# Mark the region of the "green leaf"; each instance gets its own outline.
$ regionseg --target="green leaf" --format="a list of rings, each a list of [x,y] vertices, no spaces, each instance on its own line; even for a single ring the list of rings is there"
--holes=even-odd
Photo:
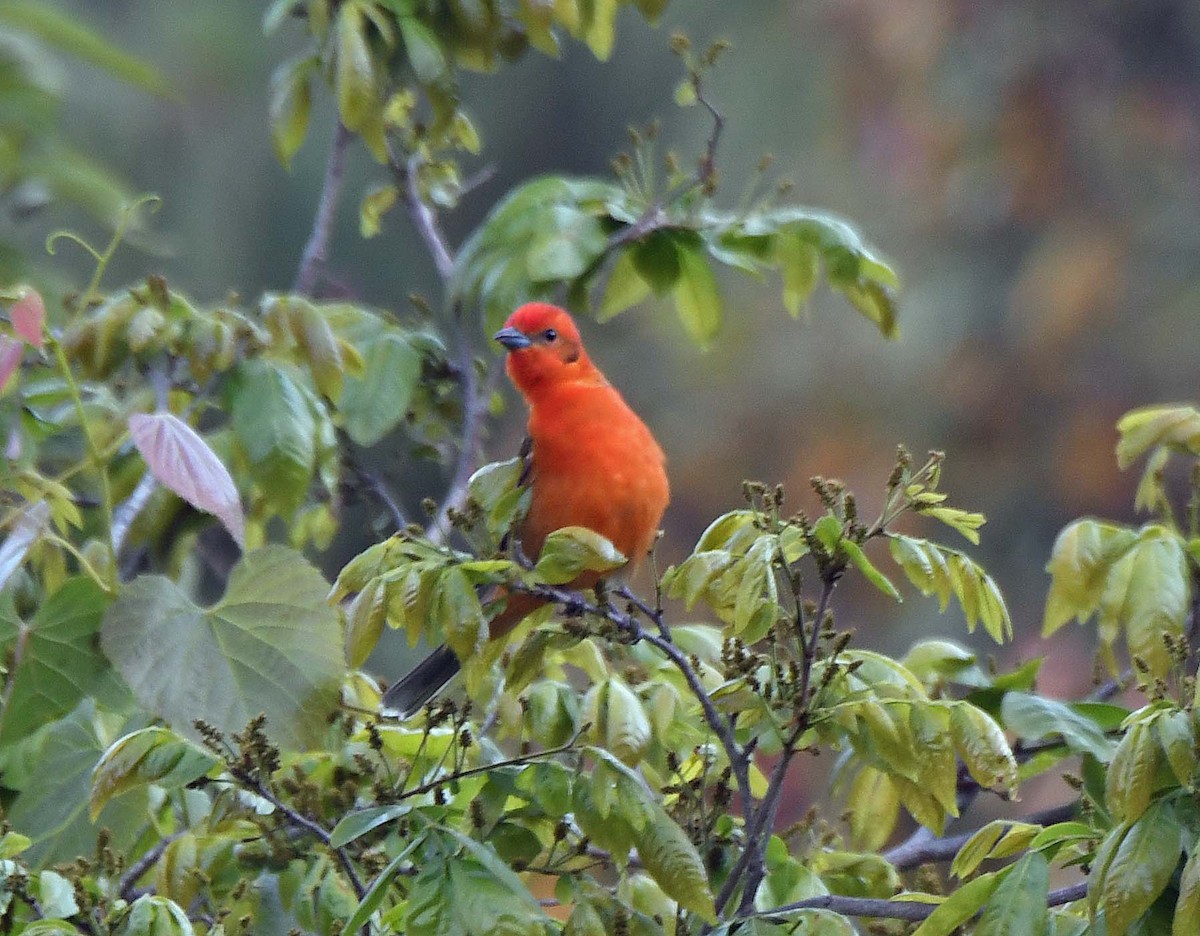
[[[412,883],[405,911],[403,932],[411,936],[442,936],[446,934],[486,933],[501,936],[534,936],[545,931],[547,921],[544,913],[523,882],[489,847],[453,829],[442,829],[440,833],[451,839],[468,854],[456,860],[426,862]]]
[[[1017,774],[1017,765],[1002,731],[993,719],[983,711],[965,702],[958,702],[951,705],[951,729],[956,750],[973,777],[981,786],[1008,791],[1015,789]]]
[[[309,124],[312,100],[311,77],[319,64],[318,60],[310,55],[281,64],[272,75],[269,102],[269,118],[272,144],[277,158],[285,168],[290,168],[293,158],[305,139]]]
[[[1195,744],[1192,719],[1187,711],[1163,712],[1153,723],[1160,744],[1170,766],[1181,785],[1190,792],[1193,788],[1193,782],[1196,769]]]
[[[621,678],[613,677],[593,686],[586,697],[583,708],[583,720],[590,723],[592,736],[621,761],[630,766],[637,766],[650,743],[652,731],[650,721],[640,700]]]
[[[851,785],[846,800],[852,843],[866,852],[880,850],[889,839],[899,817],[900,799],[889,773],[866,764],[859,772]]]
[[[585,8],[588,12],[588,18],[584,27],[583,38],[597,59],[604,61],[608,59],[611,53],[615,38],[615,22],[618,11],[618,0],[590,0]]]
[[[1169,884],[1183,849],[1183,830],[1173,809],[1160,800],[1151,806],[1123,837],[1100,881],[1094,875],[1090,882],[1100,886],[1100,904],[1104,911],[1108,936],[1123,936],[1137,919],[1145,913]]]
[[[1137,540],[1136,532],[1125,527],[1090,519],[1081,519],[1066,526],[1056,538],[1046,570],[1053,576],[1048,597],[1042,633],[1044,637],[1052,634],[1073,617],[1082,623],[1099,607],[1106,578],[1111,567]]]
[[[344,419],[346,431],[355,443],[364,447],[374,446],[405,419],[421,374],[422,355],[404,335],[394,330],[385,330],[364,349],[365,364],[361,377],[347,377],[338,408]]]
[[[649,23],[655,24],[667,7],[669,0],[634,0],[639,11]]]
[[[715,921],[714,903],[704,863],[691,840],[671,818],[638,777],[606,751],[590,748],[593,753],[604,760],[615,788],[614,795],[621,805],[621,818],[628,821],[633,830],[633,842],[646,870],[663,891],[681,906],[709,922]]]
[[[366,26],[360,6],[347,2],[339,8],[337,23],[337,45],[335,83],[340,118],[348,130],[358,131],[374,119],[380,106],[375,67],[365,33]]]
[[[816,247],[798,233],[786,232],[775,236],[775,255],[782,276],[784,306],[793,318],[797,317],[813,292],[820,270],[820,254]]]
[[[399,18],[401,32],[408,57],[415,73],[420,81],[425,84],[432,84],[447,71],[447,63],[436,33],[427,25],[414,16],[404,16]]]
[[[584,572],[606,573],[623,566],[628,560],[604,537],[588,528],[573,526],[554,531],[546,539],[533,573],[541,581],[554,585],[570,583]]]
[[[122,927],[116,931],[119,936],[192,936],[194,930],[184,910],[168,898],[151,894],[145,894],[133,902]]]
[[[367,192],[362,201],[360,209],[360,235],[366,240],[379,234],[382,228],[382,219],[392,208],[396,203],[399,197],[399,189],[393,184],[385,184],[373,188]]]
[[[852,563],[866,577],[868,581],[884,594],[898,602],[902,602],[902,596],[890,580],[872,564],[858,544],[848,539],[843,539],[840,544],[841,550],[845,553]]]
[[[913,933],[913,936],[950,936],[958,927],[972,918],[989,899],[997,887],[999,882],[995,873],[987,873],[978,877],[958,888],[945,899],[921,924]]]
[[[993,820],[981,828],[960,848],[951,865],[951,873],[961,879],[969,878],[983,861],[1008,857],[1027,848],[1041,830],[1040,826],[1027,823],[1002,820]]]
[[[163,727],[149,727],[128,734],[113,743],[105,752],[93,770],[89,809],[90,818],[94,821],[109,800],[129,790],[151,784],[170,789],[180,788],[208,773],[220,763],[216,757]]]
[[[569,205],[551,205],[546,209],[542,228],[535,233],[528,247],[526,262],[526,274],[535,283],[572,280],[586,272],[607,247],[607,237],[599,220],[594,214]]]
[[[1041,854],[1034,852],[1025,855],[1007,871],[991,896],[974,931],[974,936],[1045,936],[1049,931],[1046,901],[1049,884],[1049,865]]]
[[[387,617],[388,605],[386,583],[380,578],[376,578],[363,587],[345,610],[344,646],[347,663],[353,669],[358,669],[363,665],[377,644]]]
[[[0,5],[0,24],[28,33],[45,43],[111,74],[124,82],[157,94],[167,94],[169,85],[159,71],[143,60],[126,54],[81,25],[76,18],[65,14],[40,0],[5,0]]]
[[[1194,842],[1181,874],[1179,884],[1179,896],[1176,904],[1172,929],[1172,936],[1191,936],[1200,931],[1200,849]]]
[[[452,566],[440,576],[434,595],[431,617],[439,626],[448,644],[461,660],[467,660],[480,650],[488,638],[487,622],[474,586],[462,570]]]
[[[53,871],[47,870],[41,872],[38,876],[37,894],[40,914],[50,918],[65,918],[77,914],[80,908],[75,898],[74,885],[69,879]]]
[[[1102,763],[1109,763],[1117,746],[1094,721],[1065,703],[1030,693],[1020,692],[1009,692],[1004,695],[1001,712],[1004,724],[1021,738],[1030,741],[1038,741],[1056,733],[1073,752],[1090,754]]]
[[[1117,821],[1133,821],[1138,819],[1149,806],[1155,789],[1155,779],[1163,754],[1152,729],[1152,723],[1140,720],[1131,726],[1118,746],[1107,773],[1105,788],[1105,806]]]
[[[677,246],[677,240],[670,232],[656,231],[638,242],[630,250],[636,272],[649,284],[655,295],[663,296],[671,292],[679,281],[681,273],[680,252]]]
[[[305,499],[316,465],[316,421],[308,399],[294,380],[280,365],[259,358],[242,364],[232,391],[232,426],[234,433],[250,464],[252,476],[271,500],[285,513],[293,512]]]
[[[1164,527],[1148,526],[1141,531],[1137,540],[1113,566],[1100,601],[1099,622],[1101,633],[1123,630],[1130,654],[1147,664],[1151,677],[1166,678],[1174,662],[1164,642],[1164,636],[1183,637],[1190,599],[1190,578],[1185,550],[1178,535]]]
[[[1120,435],[1116,452],[1119,466],[1123,469],[1152,448],[1165,446],[1194,455],[1200,455],[1200,411],[1190,406],[1152,406],[1133,410],[1125,415],[1117,422],[1117,429]]]
[[[613,265],[609,275],[597,317],[602,322],[610,319],[645,299],[651,292],[650,283],[644,279],[638,270],[632,249],[622,252]]]
[[[20,647],[9,666],[6,703],[0,710],[0,746],[6,746],[27,736],[41,726],[71,711],[83,696],[96,692],[109,673],[109,665],[95,643],[108,597],[90,578],[71,578],[45,600],[27,624],[19,619],[7,601],[0,610],[0,647],[9,653]]]
[[[260,712],[267,714],[267,732],[285,748],[300,749],[323,733],[328,714],[335,708],[344,667],[337,616],[324,600],[328,588],[321,575],[296,552],[273,545],[247,554],[232,572],[225,597],[210,609],[199,608],[172,581],[155,575],[134,580],[106,613],[102,631],[102,647],[128,682],[139,702],[184,734],[195,736],[192,721],[200,717],[227,734],[239,731]]]
[[[989,635],[999,644],[1012,637],[1012,622],[1004,599],[993,579],[977,564],[963,553],[927,540],[895,534],[888,534],[891,555],[913,584],[924,594],[937,596],[943,611],[953,593],[963,610],[969,631],[973,632],[976,623],[982,623]]]
[[[6,817],[14,829],[30,838],[33,844],[21,856],[30,867],[74,860],[77,856],[94,854],[97,830],[102,827],[111,830],[109,845],[118,853],[131,847],[145,825],[149,801],[144,793],[135,793],[110,803],[102,810],[95,825],[89,821],[87,811],[92,769],[112,740],[118,720],[98,715],[93,701],[87,698],[66,717],[46,727],[29,755],[34,763],[30,781],[6,808]],[[6,782],[11,780],[8,769],[6,764]]]
[[[721,328],[723,313],[723,305],[713,271],[698,248],[685,247],[681,244],[677,252],[679,267],[679,278],[673,289],[673,297],[677,311],[690,338],[700,346],[706,346]]]
[[[338,822],[330,836],[330,847],[340,848],[376,829],[412,812],[412,806],[405,802],[363,809],[347,814]]]
[[[0,860],[12,858],[28,849],[33,842],[30,838],[17,832],[9,831],[0,836]]]

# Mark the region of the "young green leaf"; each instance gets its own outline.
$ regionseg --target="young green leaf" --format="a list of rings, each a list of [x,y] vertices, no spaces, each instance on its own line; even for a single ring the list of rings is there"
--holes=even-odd
[[[1092,615],[1099,606],[1107,574],[1113,563],[1120,559],[1138,538],[1136,532],[1125,527],[1085,518],[1067,525],[1056,538],[1046,570],[1053,576],[1048,597],[1042,634],[1048,637],[1073,617],[1081,623]]]
[[[269,120],[272,144],[277,158],[284,167],[290,169],[292,160],[307,135],[312,101],[311,77],[319,64],[318,60],[310,55],[281,64],[272,75],[269,102]]]
[[[1123,936],[1140,916],[1146,912],[1171,881],[1183,848],[1183,830],[1172,807],[1160,800],[1148,808],[1121,839],[1100,881],[1100,904],[1104,912],[1108,936]]]
[[[715,276],[710,266],[699,249],[680,244],[678,251],[679,277],[672,291],[676,308],[685,329],[694,342],[703,347],[716,335],[722,324],[723,306]]]
[[[1105,806],[1118,821],[1133,821],[1138,819],[1149,806],[1154,792],[1156,774],[1163,757],[1163,752],[1155,737],[1151,721],[1138,721],[1131,726],[1118,746],[1106,775]]]
[[[1065,703],[1030,693],[1011,691],[1004,695],[1001,711],[1004,724],[1022,739],[1035,742],[1056,734],[1061,736],[1064,742],[1073,752],[1090,754],[1102,763],[1109,763],[1116,749],[1116,742],[1106,736],[1105,731],[1090,718]]]
[[[1196,455],[1200,454],[1200,411],[1190,406],[1150,406],[1130,411],[1117,422],[1117,429],[1120,435],[1116,451],[1119,466],[1124,469],[1150,449],[1159,446],[1166,446]]]
[[[109,747],[93,770],[91,794],[89,800],[89,814],[93,822],[110,799],[136,787],[153,784],[169,789],[179,788],[210,772],[220,762],[212,754],[182,738],[168,728],[148,727],[124,736]]]
[[[1050,872],[1047,860],[1040,853],[1032,852],[1024,856],[1005,872],[1002,879],[993,892],[974,931],[975,936],[1046,936],[1050,930],[1046,903]]]
[[[627,558],[617,550],[606,538],[584,527],[572,526],[555,531],[546,538],[533,573],[540,580],[553,585],[568,583],[585,571],[603,573],[619,568],[627,562]]]
[[[913,936],[951,936],[959,926],[971,919],[984,905],[992,895],[999,883],[996,873],[986,873],[954,890],[921,924],[913,933]]]

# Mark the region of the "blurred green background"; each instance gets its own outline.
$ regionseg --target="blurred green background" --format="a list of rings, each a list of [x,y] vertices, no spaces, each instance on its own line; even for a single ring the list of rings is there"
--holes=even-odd
[[[729,123],[718,159],[725,203],[735,206],[763,154],[774,154],[773,176],[790,178],[795,200],[844,214],[897,265],[903,278],[901,338],[890,344],[841,300],[819,293],[808,316],[795,323],[784,314],[776,287],[730,277],[723,281],[731,311],[723,336],[708,353],[691,346],[668,308],[644,304],[605,326],[584,323],[594,356],[657,432],[669,455],[674,494],[662,554],[668,561],[685,553],[712,516],[739,504],[742,478],[785,482],[792,506],[817,509],[806,480],[815,473],[844,478],[858,494],[863,515],[877,509],[897,443],[949,453],[943,484],[955,504],[989,515],[978,556],[1007,594],[1019,634],[1003,660],[1053,653],[1070,664],[1043,671],[1042,688],[1062,696],[1086,691],[1091,675],[1082,629],[1065,629],[1046,646],[1037,638],[1047,582],[1043,569],[1054,535],[1067,520],[1085,513],[1132,520],[1133,478],[1115,469],[1113,423],[1125,410],[1145,403],[1193,398],[1200,355],[1195,327],[1200,288],[1200,6],[1180,0],[1128,4],[1102,0],[856,0],[815,2],[676,0],[654,30],[627,10],[609,64],[571,43],[557,62],[535,54],[493,76],[468,76],[463,93],[485,143],[483,157],[466,171],[492,165],[496,173],[444,221],[455,245],[512,184],[540,172],[605,174],[630,125],[662,116],[666,143],[687,155],[698,153],[709,130],[703,114],[671,103],[681,72],[667,45],[671,31],[682,29],[700,46],[727,37],[734,45],[707,85]],[[289,287],[310,226],[332,128],[331,102],[320,99],[310,136],[289,174],[273,159],[267,132],[266,89],[272,69],[300,46],[299,27],[264,40],[259,24],[265,1],[54,0],[114,42],[158,65],[178,95],[155,99],[81,66],[63,71],[69,139],[116,170],[133,190],[159,193],[165,200],[139,250],[123,250],[108,279],[111,285],[158,272],[201,302]],[[398,211],[371,242],[357,235],[357,199],[382,171],[356,148],[329,269],[338,291],[405,312],[411,291],[438,299],[437,282],[424,248]],[[848,582],[838,623],[858,628],[860,644],[898,652],[923,633],[961,634],[959,611],[939,620],[935,603],[913,594],[899,610],[864,584]],[[381,449],[389,480],[411,505],[436,490],[437,476]],[[491,434],[489,455],[510,455],[522,430],[520,406],[510,406]],[[34,244],[64,219],[50,212],[20,222]],[[330,566],[375,535],[362,514]]]

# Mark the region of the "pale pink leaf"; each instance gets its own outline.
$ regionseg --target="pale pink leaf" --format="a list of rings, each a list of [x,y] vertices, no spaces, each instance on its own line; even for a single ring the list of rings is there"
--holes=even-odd
[[[11,307],[10,314],[14,330],[30,344],[41,350],[44,345],[45,308],[43,299],[37,291],[29,287],[24,287],[21,296]]]
[[[132,438],[154,476],[159,482],[198,509],[212,514],[220,520],[239,545],[244,545],[244,515],[236,487],[229,472],[204,440],[186,423],[169,413],[133,414],[128,423]]]
[[[20,365],[24,350],[23,343],[6,335],[0,335],[0,392],[6,387],[10,378]]]

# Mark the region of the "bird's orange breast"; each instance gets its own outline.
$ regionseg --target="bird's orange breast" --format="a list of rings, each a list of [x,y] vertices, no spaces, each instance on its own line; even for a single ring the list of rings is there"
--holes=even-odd
[[[563,385],[547,391],[545,398],[532,400],[529,429],[532,440],[532,497],[529,512],[519,532],[524,550],[536,558],[548,533],[565,526],[583,526],[604,536],[634,563],[642,559],[652,546],[669,497],[664,454],[647,427],[606,381]]]

